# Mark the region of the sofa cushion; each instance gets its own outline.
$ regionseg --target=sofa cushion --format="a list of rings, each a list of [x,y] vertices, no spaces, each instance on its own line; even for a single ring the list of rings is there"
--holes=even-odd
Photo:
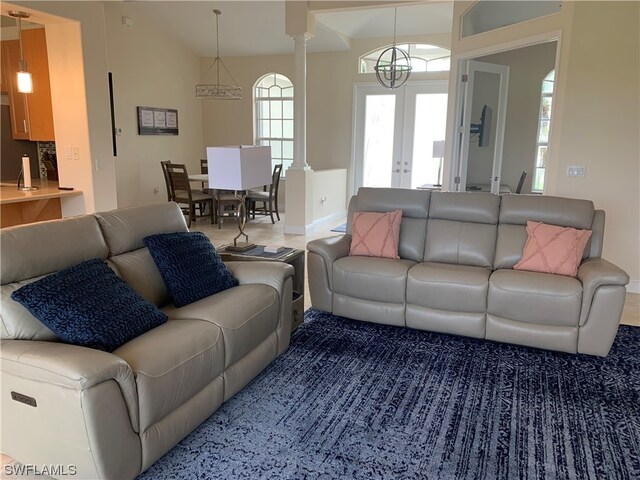
[[[591,235],[591,230],[578,230],[573,228],[550,225],[539,222],[527,222],[526,228],[528,236],[521,260],[515,265],[513,269],[564,275],[575,277],[587,243]]]
[[[159,307],[165,306],[172,301],[163,279],[147,247],[135,250],[110,257],[110,260],[115,266],[123,279],[139,294],[145,299]]]
[[[374,300],[380,302],[404,303],[406,296],[406,288],[407,272],[416,262],[409,260],[399,259],[373,258],[352,256],[338,259],[333,266],[333,280],[335,293],[366,300]]]
[[[487,302],[487,313],[499,317],[516,321],[555,326],[578,326],[582,299],[582,285],[577,279],[569,277],[542,273],[511,270],[495,270],[489,279],[489,290]]]
[[[349,203],[349,214],[347,222],[347,233],[352,233],[353,221],[353,213],[357,211],[376,212],[387,212],[399,209],[403,211],[400,232],[398,252],[401,258],[419,261],[423,260],[425,238],[426,222],[429,210],[430,191],[390,188],[374,188],[362,187]]]
[[[94,213],[112,256],[139,249],[144,247],[143,239],[147,236],[160,233],[186,232],[188,229],[184,217],[178,205],[172,202],[165,202],[156,204],[129,207],[105,212]]]
[[[494,265],[494,269],[512,268],[522,257],[523,250],[527,238],[526,225],[529,220],[553,225],[583,229],[590,229],[595,216],[594,207],[592,201],[537,195],[502,195],[498,233]],[[589,257],[589,249],[585,249],[583,258]]]
[[[0,264],[0,280],[2,284],[6,284],[42,276],[76,265],[86,260],[94,258],[107,258],[109,251],[95,217],[90,216],[77,217],[43,222],[0,229],[0,255],[2,260]]]
[[[148,248],[174,302],[177,307],[183,306],[238,285],[237,281],[228,270],[208,238],[202,232],[181,232],[152,235],[144,238],[144,243]]]
[[[493,264],[497,231],[497,225],[446,220],[442,219],[429,219],[427,225],[427,231],[424,261],[465,265],[490,268]]]
[[[141,433],[189,400],[222,373],[224,366],[224,345],[221,329],[207,321],[188,319],[170,321],[130,341],[112,352],[127,362],[134,373],[137,389]]]
[[[400,232],[400,225],[402,218],[402,210],[395,210],[395,211],[383,213],[373,212],[356,212],[354,215],[352,239],[350,249],[350,255],[355,255],[398,259],[398,244]]]
[[[408,271],[407,290],[407,303],[444,311],[479,313],[484,313],[486,309],[486,301],[489,277],[491,273],[489,269],[481,267],[426,262],[414,266]]]
[[[169,305],[162,309],[170,319],[190,318],[204,320],[220,327],[223,335],[225,350],[225,369],[239,360],[249,353],[277,329],[279,312],[279,298],[275,289],[266,285],[256,284],[249,284],[232,288],[179,308],[174,305]]]
[[[25,306],[31,313],[55,333],[59,338],[68,343],[110,351],[143,333],[164,323],[167,318],[157,307],[140,297],[133,289],[114,273],[102,259],[92,259],[70,268],[65,269],[24,286],[12,293],[11,298]]]

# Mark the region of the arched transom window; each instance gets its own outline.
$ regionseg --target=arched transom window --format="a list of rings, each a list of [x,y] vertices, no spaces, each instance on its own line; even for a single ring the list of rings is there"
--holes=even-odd
[[[407,44],[398,44],[397,46],[406,51],[409,55],[412,68],[412,72],[425,72],[450,71],[450,51],[446,49],[433,45],[413,43]],[[375,73],[374,67],[383,51],[390,46],[386,46],[368,53],[360,57],[359,62],[359,73]]]
[[[255,114],[255,145],[271,145],[272,165],[283,164],[283,176],[287,168],[293,163],[294,117],[294,107],[293,103],[294,95],[293,83],[286,76],[276,73],[270,73],[259,79],[254,88]]]

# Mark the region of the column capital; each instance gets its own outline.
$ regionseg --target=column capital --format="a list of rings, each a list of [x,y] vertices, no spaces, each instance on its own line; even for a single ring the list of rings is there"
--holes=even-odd
[[[289,35],[296,43],[303,42],[305,43],[310,39],[314,37],[314,34],[307,32],[302,33],[290,34]]]

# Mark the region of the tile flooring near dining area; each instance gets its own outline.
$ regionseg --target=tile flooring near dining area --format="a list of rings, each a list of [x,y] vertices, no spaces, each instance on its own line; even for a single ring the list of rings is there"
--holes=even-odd
[[[306,244],[311,240],[341,234],[331,231],[335,227],[344,223],[347,218],[339,218],[315,227],[311,232],[304,235],[284,234],[285,214],[280,212],[281,220],[273,224],[268,216],[257,216],[247,222],[245,231],[249,236],[249,242],[261,245],[276,245],[294,248],[306,251]],[[238,228],[235,221],[226,220],[219,230],[218,225],[212,225],[205,219],[199,219],[191,225],[191,230],[205,233],[214,245],[218,246],[234,242],[233,238],[238,234]],[[626,300],[621,320],[622,324],[631,325],[640,327],[640,294],[627,293]],[[311,301],[308,288],[307,273],[305,269],[305,310],[311,307]]]

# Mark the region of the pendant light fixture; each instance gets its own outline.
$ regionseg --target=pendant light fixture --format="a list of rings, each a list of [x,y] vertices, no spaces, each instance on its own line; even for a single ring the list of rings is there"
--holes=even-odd
[[[9,15],[14,18],[17,18],[18,22],[18,30],[20,53],[20,57],[17,75],[17,90],[21,93],[33,93],[32,75],[27,71],[27,66],[23,54],[21,20],[24,18],[29,18],[31,14],[21,11],[8,11]]]
[[[412,68],[409,55],[402,49],[396,46],[397,8],[394,8],[394,33],[393,46],[386,49],[380,55],[374,68],[378,82],[386,88],[393,89],[398,88],[404,84],[409,78]]]
[[[241,87],[237,85],[231,74],[220,57],[219,52],[219,32],[218,19],[222,12],[217,9],[213,10],[216,21],[216,56],[212,64],[209,68],[206,73],[215,67],[216,73],[216,84],[200,84],[196,85],[196,97],[201,98],[236,100],[242,99],[242,91]],[[222,66],[235,85],[224,85],[220,83],[220,66]]]

